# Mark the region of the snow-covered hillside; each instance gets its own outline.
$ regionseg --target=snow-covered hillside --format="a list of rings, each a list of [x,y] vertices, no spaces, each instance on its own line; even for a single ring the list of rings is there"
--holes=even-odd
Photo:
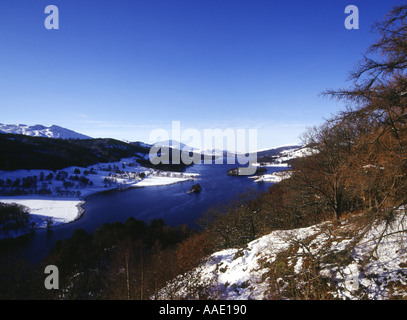
[[[42,125],[36,125],[30,126],[22,124],[0,124],[0,133],[20,134],[25,135],[40,137],[56,138],[67,139],[91,139],[91,137],[87,136],[65,128],[55,125],[47,127]]]
[[[229,249],[212,254],[197,269],[174,280],[161,290],[159,299],[197,299],[196,294],[204,292],[211,299],[233,300],[290,299],[323,299],[374,299],[407,298],[407,220],[405,211],[399,211],[390,223],[389,220],[367,224],[362,227],[353,220],[343,221],[339,223],[329,222],[306,228],[284,231],[275,231],[250,243],[244,248]]]
[[[285,171],[270,173],[272,174],[264,174],[257,176],[253,176],[249,177],[255,182],[263,182],[276,183],[280,182],[285,179],[289,178],[291,175],[290,171],[291,169],[290,165],[286,162],[294,159],[299,158],[310,156],[318,151],[307,147],[299,147],[295,146],[293,147],[287,146],[288,148],[281,151],[276,155],[272,157],[270,162],[261,161],[252,165],[262,167],[271,167],[286,168]]]
[[[295,159],[309,156],[317,152],[316,150],[309,147],[302,146],[300,147],[289,147],[279,152],[268,161],[261,161],[260,159],[260,162],[255,164],[255,165],[268,167],[266,166],[275,166],[286,165],[287,161]]]
[[[280,153],[278,160],[279,163],[282,163],[292,159],[300,158],[309,156],[317,152],[316,150],[309,147],[299,147],[301,148],[296,148],[285,150],[281,152]]]

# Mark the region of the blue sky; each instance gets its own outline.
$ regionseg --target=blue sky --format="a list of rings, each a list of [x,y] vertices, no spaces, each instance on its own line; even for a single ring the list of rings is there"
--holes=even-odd
[[[342,104],[322,98],[319,94],[326,89],[346,87],[349,72],[361,58],[367,48],[377,36],[371,33],[372,23],[381,19],[397,1],[376,0],[168,0],[1,0],[0,6],[0,123],[48,124],[56,124],[95,137],[110,137],[120,139],[148,141],[151,130],[162,128],[170,130],[172,121],[181,121],[181,129],[193,128],[199,130],[209,128],[258,129],[258,147],[263,148],[295,142],[306,127],[316,125],[343,108]],[[345,7],[350,4],[358,6],[360,15],[360,30],[348,30],[344,27]],[[48,30],[44,27],[45,7],[51,4],[59,6],[60,30]]]

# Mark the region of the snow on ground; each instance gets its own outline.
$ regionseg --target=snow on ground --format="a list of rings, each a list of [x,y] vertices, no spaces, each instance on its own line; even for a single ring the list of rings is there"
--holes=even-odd
[[[282,167],[289,168],[291,167],[287,164],[289,163],[254,163],[251,165],[255,166],[260,167],[258,166],[265,167]]]
[[[317,152],[316,150],[308,147],[302,147],[298,148],[294,148],[285,150],[280,152],[278,156],[271,162],[262,163],[258,163],[252,164],[256,166],[269,167],[290,167],[286,162],[293,159],[305,157],[309,156]]]
[[[85,202],[77,199],[58,199],[47,197],[43,197],[39,196],[35,198],[24,196],[19,196],[17,197],[1,197],[0,202],[10,204],[14,203],[22,205],[28,208],[31,215],[31,221],[35,223],[37,228],[46,228],[47,224],[47,218],[52,216],[52,226],[55,226],[73,221],[80,217],[82,212],[81,205]]]
[[[302,148],[297,148],[293,149],[285,150],[280,153],[280,156],[277,162],[281,163],[289,160],[297,158],[306,157],[312,155],[316,152],[318,152],[316,150],[308,147],[300,147]]]
[[[280,172],[275,172],[270,174],[266,174],[258,176],[252,176],[248,178],[255,179],[252,181],[257,182],[261,182],[278,183],[285,179],[287,179],[291,176],[291,172],[289,171],[284,171]]]
[[[53,138],[72,139],[91,139],[91,137],[84,135],[62,127],[54,125],[47,127],[42,125],[38,125],[30,126],[22,124],[0,124],[0,133],[21,134],[30,136],[43,137]]]
[[[298,158],[309,156],[315,153],[315,150],[307,147],[302,147],[300,148],[294,148],[285,150],[280,152],[279,156],[271,162],[254,163],[253,165],[259,167],[270,167],[287,168],[287,170],[291,168],[287,161]],[[257,176],[253,176],[249,177],[255,182],[259,182],[278,183],[285,179],[289,178],[291,175],[290,171],[284,171],[280,172],[275,172],[271,174],[266,174]]]
[[[81,206],[84,202],[85,197],[92,194],[109,190],[122,189],[138,187],[147,187],[173,184],[195,179],[200,174],[170,172],[160,171],[140,166],[133,158],[127,158],[115,163],[102,163],[90,166],[86,168],[78,167],[71,167],[55,171],[47,170],[32,170],[0,171],[0,178],[5,182],[8,178],[12,181],[29,177],[44,177],[37,181],[37,190],[41,188],[49,190],[50,194],[39,195],[34,193],[25,195],[9,196],[4,196],[0,195],[0,202],[7,203],[15,203],[27,207],[30,214],[30,223],[34,223],[36,228],[44,228],[47,224],[47,219],[52,218],[52,226],[58,225],[71,222],[79,218],[83,212]],[[77,176],[89,179],[89,183],[85,185],[76,180],[70,179]],[[60,174],[66,177],[63,180],[56,177]],[[64,181],[73,184],[69,186],[64,186]],[[52,178],[46,178],[52,174]]]
[[[278,253],[289,248],[290,244],[286,239],[293,232],[289,231],[276,231],[268,235],[260,238],[248,244],[246,248],[236,249],[229,249],[214,253],[199,267],[193,271],[193,275],[182,276],[169,283],[166,287],[162,289],[159,295],[159,299],[168,299],[169,291],[175,297],[183,299],[196,298],[190,295],[190,279],[195,276],[199,278],[203,286],[209,284],[210,299],[231,300],[260,300],[268,298],[266,294],[268,285],[263,276],[268,270],[259,266],[264,259],[274,259]],[[313,228],[298,230],[298,236],[305,238],[314,232]]]
[[[349,230],[358,233],[358,226],[343,221],[339,227],[330,222],[301,229],[273,232],[248,244],[245,248],[224,250],[213,254],[191,273],[181,276],[167,284],[160,292],[159,299],[177,298],[184,299],[196,299],[196,288],[206,288],[210,299],[239,300],[279,298],[284,299],[285,291],[293,281],[296,288],[304,284],[304,275],[308,275],[313,271],[312,279],[324,279],[330,283],[329,291],[333,299],[360,299],[381,300],[393,298],[407,298],[407,221],[405,212],[401,212],[389,223],[382,221],[367,226],[365,234],[355,243],[351,243],[355,238],[349,234]],[[277,267],[284,267],[285,275],[279,274],[279,278],[274,282],[274,287],[270,286],[270,267],[274,262]],[[310,256],[318,262],[318,267],[310,272],[309,263]]]
[[[296,146],[300,144],[297,142],[295,143],[281,145],[270,147],[259,149],[256,150],[257,154],[258,153],[266,151],[270,151],[270,150],[282,148],[287,147]]]
[[[193,178],[198,174],[188,174],[188,178],[176,177],[168,177],[164,176],[164,177],[152,175],[135,184],[134,187],[146,187],[153,186],[168,185],[183,182],[192,178]]]

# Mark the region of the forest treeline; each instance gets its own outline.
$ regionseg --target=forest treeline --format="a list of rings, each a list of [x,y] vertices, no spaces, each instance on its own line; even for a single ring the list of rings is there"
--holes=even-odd
[[[145,167],[152,168],[159,170],[184,171],[188,166],[184,164],[173,163],[161,164],[153,164],[149,161],[148,156],[150,149],[145,145],[135,142],[128,143],[114,139],[107,138],[91,139],[56,139],[52,138],[38,137],[16,134],[4,134],[0,133],[0,170],[17,170],[24,169],[28,170],[35,169],[60,170],[72,166],[87,167],[99,163],[116,162],[123,158],[136,157],[139,164]]]
[[[29,214],[28,209],[21,205],[15,204],[8,204],[0,203],[0,236],[7,234],[11,231],[17,231],[23,228],[27,228],[29,223]]]
[[[47,292],[39,285],[30,285],[28,290],[0,292],[0,296],[8,298],[24,293],[38,297],[76,299],[154,299],[166,282],[178,276],[186,276],[208,254],[221,249],[244,246],[249,242],[274,230],[299,228],[330,220],[339,221],[344,217],[357,216],[367,223],[379,219],[390,219],[395,211],[407,204],[407,111],[407,79],[406,75],[407,59],[407,4],[394,7],[382,23],[375,24],[375,30],[379,36],[350,75],[352,85],[345,89],[324,91],[325,96],[341,101],[346,104],[346,109],[327,120],[321,125],[307,130],[303,136],[304,145],[313,150],[312,155],[294,160],[290,178],[272,186],[266,193],[258,194],[249,191],[230,203],[211,208],[200,220],[201,231],[192,231],[185,227],[168,227],[158,220],[148,224],[130,218],[126,223],[104,225],[92,235],[78,229],[70,239],[58,243],[44,263],[58,265],[61,271],[63,291]],[[202,284],[191,278],[191,296],[205,299],[205,289]],[[0,288],[11,288],[6,282],[16,278],[18,268],[14,268],[11,275],[2,277]],[[37,272],[38,277],[43,278],[43,273]],[[39,288],[34,293],[32,288]]]
[[[7,256],[0,256],[0,299],[111,299],[116,300],[135,299],[142,300],[153,299],[160,289],[171,279],[197,265],[200,258],[210,253],[205,243],[205,236],[195,232],[184,226],[174,227],[168,226],[160,219],[153,220],[149,223],[135,219],[131,217],[124,222],[108,223],[102,225],[93,234],[80,229],[75,230],[70,238],[57,241],[48,256],[39,265],[31,265],[25,261]],[[59,275],[59,290],[47,290],[44,286],[44,270],[46,265],[54,265],[58,267]],[[5,245],[12,245],[9,240]],[[195,250],[189,250],[192,245]]]

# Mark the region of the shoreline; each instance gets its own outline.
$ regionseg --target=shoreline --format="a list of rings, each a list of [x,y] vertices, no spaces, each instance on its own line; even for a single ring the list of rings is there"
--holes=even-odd
[[[80,220],[84,215],[86,210],[83,207],[89,197],[94,195],[122,191],[126,191],[135,188],[145,188],[157,186],[166,186],[179,183],[196,180],[199,174],[195,173],[182,173],[184,177],[160,176],[152,174],[141,180],[124,184],[119,184],[115,186],[105,187],[100,186],[87,189],[85,194],[79,197],[68,197],[52,195],[45,196],[37,195],[0,196],[0,202],[11,204],[13,203],[25,206],[30,215],[30,223],[35,223],[35,226],[16,231],[12,230],[6,233],[0,233],[0,240],[7,239],[13,239],[18,238],[39,230],[54,229]],[[50,217],[52,222],[50,226],[47,226],[47,221]],[[180,174],[176,172],[164,172],[171,174]]]
[[[75,222],[82,218],[84,215],[86,210],[82,206],[86,204],[87,198],[95,195],[108,194],[108,193],[123,192],[128,191],[132,189],[139,188],[145,188],[154,187],[167,186],[181,183],[189,181],[194,181],[197,179],[193,178],[185,178],[185,180],[170,183],[166,184],[160,184],[148,186],[137,186],[137,184],[131,185],[123,188],[114,188],[107,190],[98,191],[87,195],[83,198],[81,202],[76,205],[78,209],[78,213],[77,218],[76,218],[71,221],[55,226],[56,227],[64,225]],[[196,176],[199,174],[194,174],[192,175]]]

